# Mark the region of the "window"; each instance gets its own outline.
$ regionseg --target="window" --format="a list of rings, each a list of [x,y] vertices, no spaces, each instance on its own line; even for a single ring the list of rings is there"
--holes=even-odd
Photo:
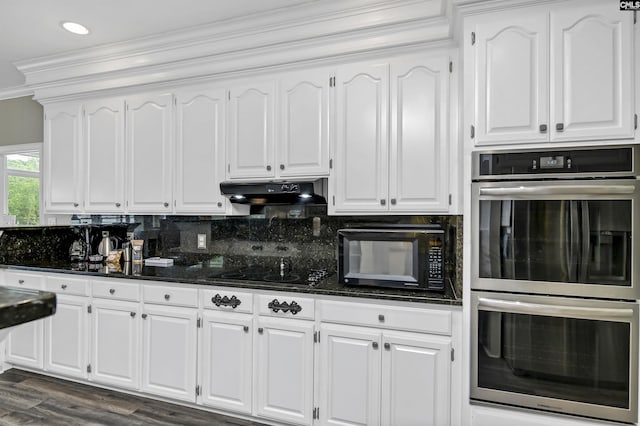
[[[0,151],[0,156],[3,179],[2,204],[2,225],[39,225],[41,214],[41,190],[40,157],[41,149],[40,144],[5,146]]]

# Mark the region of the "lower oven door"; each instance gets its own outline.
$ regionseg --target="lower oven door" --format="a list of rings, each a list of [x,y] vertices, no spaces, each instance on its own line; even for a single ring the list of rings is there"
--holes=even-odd
[[[471,396],[473,400],[501,403],[550,411],[625,422],[636,422],[638,418],[638,303],[472,291],[472,361]]]

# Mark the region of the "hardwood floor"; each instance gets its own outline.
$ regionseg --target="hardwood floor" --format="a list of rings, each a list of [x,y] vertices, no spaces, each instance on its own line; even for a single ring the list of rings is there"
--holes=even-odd
[[[9,425],[149,425],[157,426],[196,425],[223,426],[253,426],[262,424],[185,407],[85,385],[14,369],[0,374],[0,426]]]

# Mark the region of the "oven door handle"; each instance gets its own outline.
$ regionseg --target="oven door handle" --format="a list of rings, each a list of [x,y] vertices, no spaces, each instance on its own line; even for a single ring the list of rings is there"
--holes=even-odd
[[[623,194],[630,194],[634,193],[636,189],[634,185],[610,185],[606,184],[596,185],[544,185],[526,184],[532,186],[502,187],[483,187],[479,188],[479,196],[523,196],[527,197],[537,195],[600,195]]]
[[[485,310],[495,310],[503,312],[532,315],[555,316],[571,318],[597,320],[622,321],[630,321],[633,317],[633,310],[622,308],[601,308],[553,305],[502,300],[486,298],[478,298],[478,308],[485,308]]]

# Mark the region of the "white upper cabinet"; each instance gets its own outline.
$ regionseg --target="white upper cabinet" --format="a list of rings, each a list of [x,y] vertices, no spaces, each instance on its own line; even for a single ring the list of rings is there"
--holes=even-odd
[[[123,212],[125,207],[125,197],[124,184],[125,180],[124,147],[124,100],[121,98],[92,101],[85,103],[84,136],[84,141],[86,164],[86,181],[84,197],[85,203],[85,212],[112,213]]]
[[[274,121],[275,97],[275,82],[267,82],[259,84],[235,86],[230,89],[230,126],[228,134],[228,167],[227,174],[229,178],[275,177],[274,157],[275,125]]]
[[[526,14],[509,12],[497,14],[477,24],[475,33],[476,55],[475,75],[476,89],[475,107],[476,111],[475,139],[477,144],[511,141],[534,142],[543,142],[548,140],[548,32],[549,18],[543,14]]]
[[[170,93],[155,96],[143,95],[127,98],[126,108],[127,126],[126,132],[128,183],[128,211],[136,213],[167,213],[172,212],[172,178],[173,118],[173,97]]]
[[[471,64],[465,78],[465,102],[474,105],[466,112],[470,119],[470,138],[480,145],[634,138],[633,65],[633,14],[618,11],[618,5],[611,2],[568,2],[553,8],[540,7],[488,14],[472,19],[465,29],[465,63]]]
[[[450,169],[449,128],[449,59],[445,57],[432,57],[413,56],[394,60],[388,64],[344,66],[336,72],[336,133],[333,156],[334,161],[329,208],[330,213],[405,213],[449,212],[449,174],[456,173]]]
[[[53,213],[73,213],[82,211],[82,150],[81,138],[82,134],[82,106],[78,103],[46,105],[44,117],[44,161],[45,211]]]
[[[332,203],[335,212],[383,212],[387,210],[389,136],[388,137],[389,64],[367,65],[358,65],[341,66],[336,73],[336,134],[334,150],[335,184],[335,199]]]
[[[449,60],[445,57],[427,59],[419,58],[391,62],[391,141],[389,163],[389,211],[394,212],[446,212],[448,208],[448,176],[451,171],[449,167],[448,125],[449,85]]]
[[[177,213],[191,213],[209,214],[224,213],[228,201],[220,194],[219,184],[225,178],[225,157],[224,150],[226,98],[226,90],[218,88],[200,88],[189,90],[181,90],[175,93],[177,103],[177,132],[175,158],[176,163],[175,186],[175,209]]]
[[[329,112],[329,71],[304,71],[285,75],[280,79],[279,92],[280,114],[280,131],[277,149],[278,166],[276,172],[281,177],[327,176],[329,172],[328,116]]]
[[[572,3],[570,7],[553,8],[550,15],[551,31],[551,140],[603,139],[608,138],[630,138],[634,137],[633,44],[633,14],[619,10],[618,2],[601,2],[589,5]]]

